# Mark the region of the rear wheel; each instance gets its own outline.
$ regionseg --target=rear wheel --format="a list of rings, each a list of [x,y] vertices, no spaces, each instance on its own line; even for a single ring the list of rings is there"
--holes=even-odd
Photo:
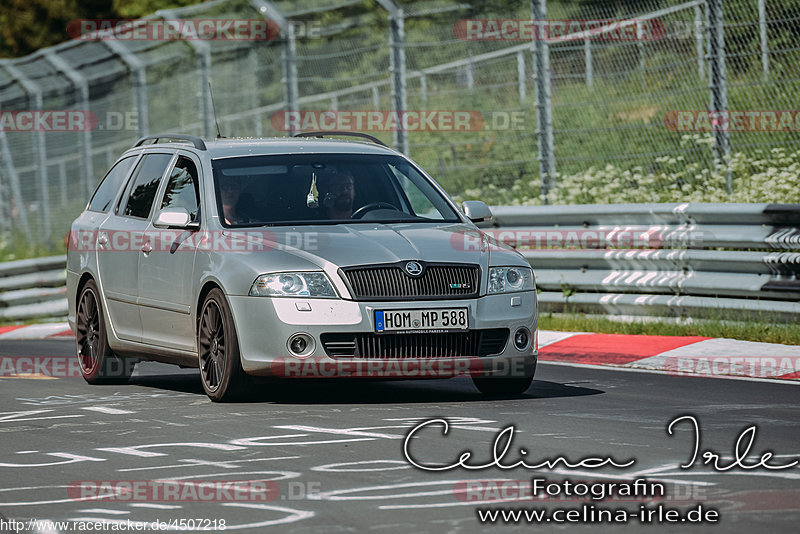
[[[241,368],[240,355],[236,331],[232,316],[226,300],[221,290],[216,288],[210,291],[203,304],[198,327],[198,350],[200,374],[204,390],[211,400],[217,402],[225,402],[235,400],[244,396],[249,385],[249,378]]]
[[[88,280],[79,294],[76,318],[76,335],[77,355],[82,375],[88,384],[126,383],[132,374],[135,365],[135,361],[116,355],[109,347],[103,311],[98,289],[94,280]]]

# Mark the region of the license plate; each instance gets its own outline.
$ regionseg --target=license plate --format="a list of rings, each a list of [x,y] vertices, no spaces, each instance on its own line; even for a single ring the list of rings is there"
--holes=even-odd
[[[469,329],[469,314],[467,308],[445,308],[441,309],[407,310],[375,310],[375,332],[403,331],[456,331]]]

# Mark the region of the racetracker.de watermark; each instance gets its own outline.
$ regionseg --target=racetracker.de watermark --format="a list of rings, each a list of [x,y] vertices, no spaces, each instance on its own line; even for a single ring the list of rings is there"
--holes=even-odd
[[[362,378],[431,378],[470,375],[474,376],[483,373],[485,367],[483,361],[477,357],[447,358],[423,357],[416,358],[374,359],[341,359],[337,360],[323,357],[282,357],[272,361],[271,370],[273,377],[286,378],[328,378],[339,377]]]
[[[689,483],[664,483],[641,479],[637,481],[621,480],[617,482],[608,480],[558,480],[536,478],[525,480],[501,479],[477,480],[466,480],[455,483],[453,487],[454,496],[461,502],[487,503],[508,502],[575,502],[598,501],[631,502],[676,501],[698,502],[707,499],[707,490],[705,486]]]
[[[453,32],[456,38],[469,41],[530,41],[535,40],[558,41],[583,41],[587,40],[610,41],[659,41],[666,35],[665,25],[658,19],[598,20],[575,20],[497,19],[460,19],[453,25]]]
[[[271,117],[271,125],[278,131],[317,131],[321,130],[354,131],[472,131],[484,129],[484,118],[481,112],[473,110],[427,110],[409,111],[361,110],[305,110],[303,111],[276,111]]]
[[[105,501],[160,502],[268,502],[276,500],[281,494],[278,484],[271,480],[84,480],[71,482],[67,488],[67,496],[74,501],[99,500]]]
[[[722,131],[735,132],[800,132],[800,110],[737,110],[719,111],[697,110],[671,110],[665,115],[664,124],[667,129],[677,132],[718,132]]]
[[[282,232],[279,236],[267,229],[243,231],[222,231],[156,230],[145,231],[111,230],[72,230],[67,237],[69,251],[79,252],[101,252],[105,253],[140,252],[146,247],[152,252],[193,252],[197,250],[219,252],[248,252],[269,251],[279,247],[289,247],[307,250],[317,250],[320,245],[320,236],[325,236],[316,232]]]
[[[138,113],[134,111],[106,111],[99,116],[93,110],[17,110],[0,111],[0,131],[9,132],[80,132],[97,130],[116,131],[138,131],[139,126]]]
[[[453,232],[450,238],[451,247],[456,251],[469,252],[478,251],[488,247],[509,247],[522,250],[531,249],[551,250],[573,249],[646,250],[669,248],[674,245],[693,246],[699,245],[702,240],[702,232],[683,230],[669,230],[659,226],[645,228],[628,228],[622,227],[607,229],[573,229],[567,230],[507,229],[467,230]]]
[[[666,359],[664,367],[669,375],[678,376],[693,376],[706,377],[729,376],[744,376],[758,378],[774,378],[797,374],[800,377],[800,357],[734,356],[716,356],[690,357],[672,356]]]
[[[276,21],[264,19],[238,19],[208,18],[205,19],[84,19],[69,21],[66,29],[69,36],[74,39],[87,40],[108,40],[131,41],[137,40],[154,41],[198,40],[251,41],[271,41],[280,36],[280,28]]]
[[[63,356],[0,356],[0,378],[36,378],[40,379],[57,378],[82,378],[80,362],[76,356],[67,357]],[[124,373],[123,364],[117,366],[110,366],[107,372],[121,376],[128,376]]]
[[[533,123],[533,116],[526,111],[512,110],[495,110],[482,112],[475,110],[409,110],[403,111],[371,110],[299,110],[295,111],[275,111],[269,120],[276,131],[324,131],[329,130],[363,132],[417,131],[434,132],[470,132],[484,130],[525,130],[530,128]]]
[[[71,132],[90,131],[98,128],[98,119],[96,114],[89,110],[12,110],[0,112],[0,131],[9,132]]]

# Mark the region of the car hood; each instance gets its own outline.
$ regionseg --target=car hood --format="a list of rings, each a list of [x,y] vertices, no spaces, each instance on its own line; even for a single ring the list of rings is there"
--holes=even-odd
[[[266,229],[238,230],[234,233],[259,243],[259,250],[247,255],[250,262],[261,264],[257,270],[264,272],[303,268],[309,269],[320,268],[333,264],[339,267],[393,263],[405,260],[421,260],[427,262],[469,263],[478,264],[485,268],[492,262],[496,264],[527,265],[524,259],[513,250],[490,245],[479,230],[467,224],[438,223],[361,223],[324,226],[273,227]]]

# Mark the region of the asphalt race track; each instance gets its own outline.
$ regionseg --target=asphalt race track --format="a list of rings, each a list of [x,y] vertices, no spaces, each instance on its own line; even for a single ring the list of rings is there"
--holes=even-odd
[[[34,519],[99,521],[111,526],[129,521],[185,521],[188,531],[199,532],[203,520],[210,531],[237,530],[245,532],[430,532],[435,533],[580,530],[585,532],[656,531],[739,532],[795,532],[800,518],[800,457],[799,386],[787,383],[686,377],[540,364],[535,383],[522,398],[483,398],[466,378],[406,382],[285,380],[264,385],[264,392],[249,402],[224,405],[211,403],[202,391],[197,372],[146,362],[128,385],[89,386],[81,378],[1,378],[0,392],[0,521]],[[573,463],[586,458],[610,458],[619,464],[634,462],[626,468],[559,467],[554,471],[519,467],[425,471],[412,467],[403,452],[407,434],[425,420],[447,419],[448,434],[438,422],[417,428],[408,450],[414,462],[429,466],[456,464],[464,451],[474,452],[465,465],[493,464],[493,444],[502,430],[513,425],[513,441],[500,463],[509,466],[523,458],[530,465],[561,456]],[[666,497],[613,497],[604,501],[561,493],[543,500],[529,498],[533,478],[562,483],[566,479],[588,487],[643,478],[667,488]],[[512,509],[578,510],[579,514],[622,509],[634,516],[625,523],[586,523],[587,515],[572,523],[481,523],[478,511]],[[37,341],[6,341],[0,344],[0,356],[66,357],[75,353],[73,339]],[[682,521],[644,526],[638,510],[717,510],[719,522],[692,526]],[[672,437],[665,430],[671,420],[694,414],[701,428],[700,451],[696,464],[684,470],[694,451],[695,435],[688,418],[676,423]],[[751,426],[740,441],[743,466],[758,464],[765,450],[775,454],[764,462],[773,468],[729,466],[737,439]],[[704,450],[719,453],[719,471],[701,463]],[[174,494],[158,493],[158,479],[172,481]]]

